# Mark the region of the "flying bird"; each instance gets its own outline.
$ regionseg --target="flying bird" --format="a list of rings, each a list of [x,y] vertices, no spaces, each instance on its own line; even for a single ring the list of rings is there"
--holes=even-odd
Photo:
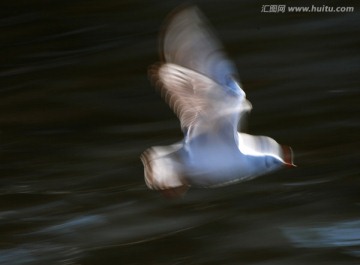
[[[280,145],[274,139],[264,136],[255,136],[238,131],[240,122],[246,112],[250,111],[252,107],[240,85],[236,68],[232,61],[228,59],[220,43],[211,30],[208,23],[197,7],[187,7],[172,15],[163,33],[161,41],[161,49],[162,61],[150,67],[149,72],[150,78],[158,89],[163,98],[179,118],[184,137],[182,141],[173,145],[148,148],[140,157],[144,166],[145,182],[150,189],[159,190],[169,196],[180,196],[190,187],[218,187],[254,178],[280,168],[284,165],[293,166],[292,151],[290,147]]]

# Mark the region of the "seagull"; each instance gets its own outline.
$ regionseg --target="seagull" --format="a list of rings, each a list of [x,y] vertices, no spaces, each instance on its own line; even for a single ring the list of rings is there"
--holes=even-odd
[[[220,43],[213,33],[206,19],[197,7],[191,6],[176,12],[171,16],[162,36],[161,51],[162,61],[150,67],[149,72],[150,79],[157,88],[163,98],[175,113],[179,119],[184,138],[181,142],[168,146],[150,147],[140,157],[144,167],[145,182],[150,189],[162,191],[166,196],[175,197],[183,195],[189,187],[201,187],[205,188],[218,187],[252,179],[280,168],[285,165],[294,167],[292,151],[290,147],[280,145],[274,139],[264,136],[255,136],[241,132],[241,126],[244,114],[253,108],[240,85],[235,65],[227,57]]]

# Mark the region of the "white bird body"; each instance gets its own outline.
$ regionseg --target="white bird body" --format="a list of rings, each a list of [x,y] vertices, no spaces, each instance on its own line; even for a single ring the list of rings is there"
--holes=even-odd
[[[254,136],[238,132],[238,125],[243,113],[252,109],[251,103],[247,99],[237,80],[237,75],[234,65],[226,57],[219,43],[209,29],[200,12],[195,8],[187,8],[176,14],[172,19],[165,32],[163,42],[163,55],[165,62],[155,65],[150,68],[149,74],[163,97],[179,118],[184,135],[184,139],[181,143],[164,147],[154,147],[147,150],[141,156],[145,171],[145,180],[148,187],[157,190],[168,190],[184,187],[194,186],[199,187],[214,187],[226,185],[253,178],[279,168],[283,165],[293,165],[291,149],[280,145],[274,140],[265,136]]]

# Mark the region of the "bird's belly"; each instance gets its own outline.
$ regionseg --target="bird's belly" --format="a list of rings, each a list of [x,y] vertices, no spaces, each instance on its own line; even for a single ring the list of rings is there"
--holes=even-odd
[[[264,167],[262,159],[252,158],[240,152],[231,133],[226,133],[221,137],[215,134],[207,134],[201,135],[188,144],[186,148],[183,149],[183,159],[186,170],[184,173],[188,183],[193,186],[204,187],[218,186],[230,184],[239,181],[248,180],[260,174]]]
[[[223,185],[229,184],[247,176],[249,174],[246,160],[242,159],[240,153],[232,152],[227,153],[220,150],[218,152],[210,153],[206,153],[196,156],[189,157],[187,160],[187,170],[185,174],[188,181],[190,185],[195,186],[203,187]]]
[[[216,147],[209,145],[201,149],[191,150],[194,152],[188,152],[186,159],[184,159],[186,171],[184,172],[184,176],[189,184],[196,187],[213,187],[226,185],[241,181],[249,180],[274,170],[280,167],[282,163],[274,163],[274,158],[270,156],[267,157],[246,155],[242,153],[236,148],[222,146],[220,145]]]

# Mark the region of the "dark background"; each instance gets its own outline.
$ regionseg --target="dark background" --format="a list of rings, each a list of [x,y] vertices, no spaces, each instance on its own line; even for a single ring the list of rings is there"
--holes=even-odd
[[[158,33],[166,16],[184,1],[30,1],[10,1],[1,3],[0,37],[0,264],[282,264],[359,264],[360,251],[359,81],[360,59],[359,52],[360,30],[358,1],[286,1],[194,1],[209,19],[230,56],[238,67],[242,85],[253,105],[247,126],[248,133],[267,135],[294,148],[296,168],[283,170],[248,182],[219,189],[191,189],[184,198],[170,201],[145,186],[139,154],[150,146],[170,144],[180,140],[182,136],[177,118],[155,92],[147,78],[147,67],[158,60]],[[355,13],[260,13],[263,4],[285,4],[295,6],[355,6]]]

